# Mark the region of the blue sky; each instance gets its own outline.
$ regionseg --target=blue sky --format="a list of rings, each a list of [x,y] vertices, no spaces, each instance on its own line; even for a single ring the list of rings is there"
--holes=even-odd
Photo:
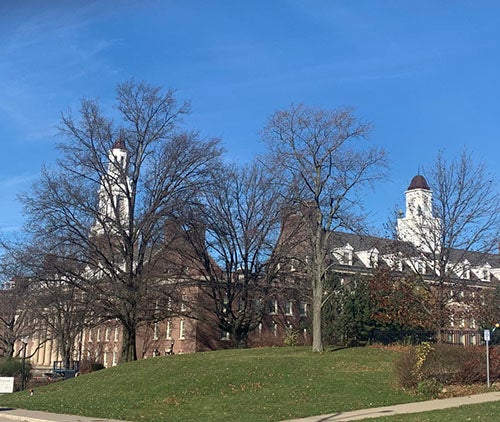
[[[276,110],[298,102],[321,107],[355,106],[358,116],[375,125],[370,141],[388,150],[390,158],[390,173],[387,181],[379,183],[374,193],[367,196],[367,206],[376,222],[384,221],[398,204],[404,204],[403,192],[418,169],[429,165],[440,148],[453,157],[466,146],[477,160],[484,160],[493,173],[497,173],[500,132],[500,3],[495,1],[364,1],[302,0],[206,1],[182,0],[18,1],[4,0],[0,3],[0,229],[5,235],[22,226],[23,218],[15,195],[27,190],[38,175],[42,164],[54,164],[57,126],[61,112],[72,108],[77,111],[81,97],[99,97],[106,107],[112,106],[116,84],[132,78],[176,89],[178,98],[191,100],[193,113],[187,120],[187,125],[207,136],[220,136],[231,160],[246,160],[263,151],[258,135],[268,116]]]

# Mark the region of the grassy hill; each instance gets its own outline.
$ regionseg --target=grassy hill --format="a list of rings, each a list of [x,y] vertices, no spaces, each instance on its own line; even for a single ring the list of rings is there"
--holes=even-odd
[[[152,358],[122,365],[37,389],[33,397],[23,392],[0,397],[0,405],[134,421],[276,421],[319,414],[414,401],[416,397],[399,390],[393,385],[392,366],[396,353],[385,349],[373,348],[353,348],[314,354],[307,348],[267,348],[263,349],[232,350]]]

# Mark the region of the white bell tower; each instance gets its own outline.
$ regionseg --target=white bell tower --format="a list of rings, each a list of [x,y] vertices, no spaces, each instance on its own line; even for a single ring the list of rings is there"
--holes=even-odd
[[[440,226],[439,219],[433,216],[432,201],[432,192],[425,178],[421,175],[417,175],[412,179],[408,188],[405,192],[406,202],[406,209],[405,216],[397,218],[397,233],[399,240],[410,242],[423,252],[430,252],[436,249],[439,244]]]
[[[109,159],[107,173],[102,177],[99,192],[99,217],[94,224],[93,231],[98,234],[115,230],[126,229],[129,215],[130,185],[128,175],[128,153],[123,139],[118,139],[113,146],[108,155]]]

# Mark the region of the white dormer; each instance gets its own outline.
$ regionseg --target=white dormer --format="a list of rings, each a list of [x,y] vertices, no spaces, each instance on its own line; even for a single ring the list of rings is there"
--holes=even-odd
[[[365,266],[365,267],[370,268],[376,268],[378,264],[379,256],[379,252],[377,248],[371,248],[373,249],[362,251],[356,252],[356,255]]]
[[[457,275],[461,278],[469,280],[471,276],[471,265],[470,263],[466,258],[460,265],[457,269]]]
[[[352,266],[353,264],[353,254],[354,248],[348,243],[346,243],[346,245],[342,247],[336,248],[333,251],[333,255],[337,260],[340,264]]]
[[[475,275],[482,281],[489,282],[491,281],[491,273],[492,273],[491,269],[492,269],[491,265],[487,262],[485,264],[480,267],[476,267],[472,270]]]
[[[403,269],[403,264],[402,253],[398,251],[398,254],[386,254],[381,256],[381,259],[393,270],[398,271],[402,271]]]

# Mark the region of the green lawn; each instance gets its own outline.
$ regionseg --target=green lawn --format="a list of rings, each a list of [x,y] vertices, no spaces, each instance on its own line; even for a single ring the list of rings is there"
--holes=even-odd
[[[393,382],[392,365],[396,352],[368,347],[338,350],[315,354],[307,348],[271,348],[221,351],[153,358],[122,365],[37,389],[31,398],[26,391],[0,397],[0,405],[23,408],[136,421],[272,421],[414,401],[419,399],[397,389]]]

